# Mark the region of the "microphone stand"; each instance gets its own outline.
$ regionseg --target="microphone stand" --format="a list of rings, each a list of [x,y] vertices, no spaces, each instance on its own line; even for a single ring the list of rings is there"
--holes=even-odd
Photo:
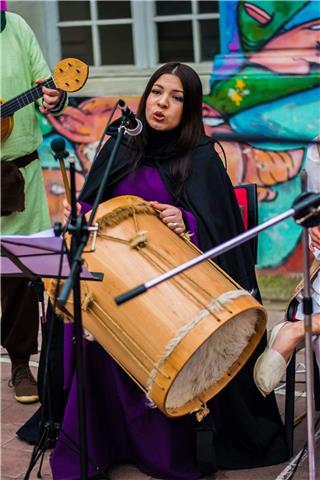
[[[315,438],[315,424],[314,391],[314,373],[313,362],[312,339],[312,320],[313,306],[311,292],[310,265],[309,247],[308,228],[304,226],[302,238],[304,264],[304,284],[302,306],[304,321],[305,347],[306,378],[307,426],[308,461],[309,471],[309,480],[316,480]]]
[[[153,279],[130,290],[116,297],[115,302],[120,305],[135,297],[183,272],[188,269],[199,264],[208,259],[212,259],[242,244],[256,236],[257,234],[290,217],[294,217],[295,221],[304,228],[303,234],[304,260],[304,292],[303,305],[305,329],[307,392],[307,417],[308,439],[309,463],[309,480],[316,480],[314,421],[315,417],[314,408],[313,360],[312,355],[312,336],[311,321],[312,309],[311,284],[309,266],[308,229],[320,223],[320,194],[308,193],[302,193],[294,202],[292,208],[245,232],[170,270]]]
[[[305,360],[307,376],[306,374],[307,406],[307,441],[309,453],[308,458],[308,465],[310,474],[310,478],[314,479],[315,477],[316,464],[315,459],[315,427],[314,390],[314,372],[313,363],[312,340],[312,320],[313,308],[311,288],[310,268],[309,243],[308,229],[304,226],[302,234],[303,257],[304,277],[304,283],[302,304],[302,308],[304,319],[305,343]],[[302,192],[307,193],[308,177],[307,173],[304,168],[301,173],[301,184]]]
[[[58,300],[59,305],[65,306],[71,291],[73,288],[74,302],[74,317],[76,344],[76,361],[78,388],[78,413],[80,448],[80,470],[81,480],[86,480],[88,477],[88,459],[87,452],[86,419],[84,377],[84,364],[83,353],[82,330],[81,296],[80,283],[80,275],[83,261],[81,257],[88,240],[93,221],[107,183],[111,167],[117,155],[122,140],[127,130],[128,120],[124,114],[121,121],[117,138],[108,162],[98,191],[96,196],[88,222],[86,220],[84,215],[77,216],[75,178],[75,167],[74,162],[70,160],[71,214],[71,220],[67,230],[72,234],[71,247],[71,251],[70,274],[64,285]]]
[[[80,238],[83,231],[83,238],[87,240],[89,235],[87,230],[83,230],[81,216],[78,220],[77,214],[75,176],[75,166],[74,157],[69,158],[70,165],[69,169],[70,175],[71,216],[70,225],[68,229],[72,235],[71,240],[71,245],[70,254],[71,262],[76,263],[78,267],[77,275],[75,275],[73,284],[74,306],[74,317],[75,343],[77,374],[77,383],[78,393],[77,397],[78,405],[78,419],[79,429],[80,451],[80,478],[84,480],[88,478],[88,467],[87,446],[86,423],[85,395],[84,380],[84,364],[82,334],[81,290],[80,287],[80,277],[82,261],[77,258],[77,247],[80,242]]]

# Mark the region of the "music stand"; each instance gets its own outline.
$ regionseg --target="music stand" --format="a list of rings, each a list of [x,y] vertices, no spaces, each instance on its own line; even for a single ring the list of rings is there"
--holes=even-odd
[[[63,238],[59,237],[17,236],[0,236],[1,272],[1,276],[16,277],[25,277],[34,282],[42,278],[48,278],[65,279],[69,277],[70,271],[69,252]],[[47,428],[47,436],[43,443],[43,434],[39,439],[34,449],[28,469],[24,478],[27,479],[36,463],[41,456],[43,457],[45,451],[50,440],[50,433],[55,436],[58,430],[56,424],[50,426],[50,422],[46,422],[46,426],[42,425],[44,432]],[[96,272],[89,272],[85,267],[81,267],[80,280],[95,281],[101,281],[104,274]],[[86,436],[86,428],[83,420],[83,416],[79,414],[80,446],[81,444],[81,438]],[[77,354],[76,359],[76,366],[78,373],[83,367],[82,359]],[[43,386],[43,399],[46,399],[46,377]],[[50,334],[48,334],[47,350],[49,349],[50,339]],[[78,397],[82,394],[78,385]],[[48,367],[44,368],[48,373]],[[42,461],[41,461],[39,473],[40,472]]]
[[[69,263],[68,250],[64,240],[59,237],[44,237],[22,236],[0,236],[1,274],[1,276],[16,277],[26,277],[32,279],[39,277],[44,278],[55,278],[66,279],[70,274],[70,267]],[[91,281],[100,281],[104,278],[102,273],[90,272],[82,266],[81,279]],[[61,267],[59,264],[62,256]]]

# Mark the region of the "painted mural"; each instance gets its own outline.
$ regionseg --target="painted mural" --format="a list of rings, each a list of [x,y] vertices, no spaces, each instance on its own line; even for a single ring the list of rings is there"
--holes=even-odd
[[[229,165],[228,169],[233,183],[252,182],[258,184],[259,204],[259,221],[262,222],[288,209],[301,190],[299,174],[304,164],[307,145],[303,143],[299,144],[299,139],[312,139],[319,134],[320,90],[319,66],[320,30],[320,6],[318,1],[230,1],[220,3],[221,25],[221,54],[215,58],[210,93],[204,97],[204,118],[208,134],[219,136],[219,132],[233,133],[249,138],[245,143],[222,143],[227,155]],[[290,219],[259,235],[258,265],[262,268],[283,266],[287,270],[300,268],[301,261],[297,247],[300,240],[300,228]],[[253,141],[261,134],[274,138],[273,142],[259,143]]]
[[[39,120],[43,134],[44,140],[39,150],[43,171],[44,179],[52,222],[62,220],[63,209],[62,202],[65,195],[65,191],[58,161],[54,159],[50,145],[53,139],[61,136],[65,138],[67,151],[76,157],[76,169],[77,173],[76,184],[77,190],[80,191],[86,175],[90,168],[101,138],[105,142],[108,137],[103,135],[111,113],[119,97],[70,97],[67,108],[60,115],[55,117],[51,115],[44,117],[39,113]],[[137,108],[139,97],[131,97],[121,96],[134,112]],[[122,112],[116,108],[112,120],[118,119]],[[67,170],[69,165],[66,158],[65,163]]]
[[[226,154],[228,172],[234,184],[255,182],[258,186],[259,204],[259,218],[261,222],[288,209],[301,190],[299,174],[304,164],[306,153],[306,143],[299,143],[299,138],[312,139],[319,134],[320,90],[319,66],[320,31],[319,2],[314,1],[226,1],[220,2],[221,26],[221,54],[214,59],[210,91],[204,96],[203,113],[206,133],[219,138],[219,133],[231,133],[246,136],[248,140],[244,143],[220,141]],[[52,221],[61,218],[61,207],[64,189],[58,163],[51,155],[50,142],[59,134],[66,138],[68,151],[77,156],[77,186],[79,191],[90,166],[110,113],[118,97],[106,97],[88,98],[75,97],[70,99],[69,105],[59,117],[39,117],[44,135],[44,142],[40,150]],[[258,267],[263,268],[293,270],[301,268],[299,252],[300,228],[290,219],[261,234],[259,238]],[[130,107],[135,111],[139,97],[123,97]],[[257,142],[256,138],[261,132],[274,140],[265,143]],[[121,114],[116,111],[114,119]]]

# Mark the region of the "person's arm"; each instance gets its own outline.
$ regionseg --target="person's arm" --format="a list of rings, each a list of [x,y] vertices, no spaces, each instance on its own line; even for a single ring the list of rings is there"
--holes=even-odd
[[[47,79],[51,77],[51,73],[35,35],[31,28],[26,23],[25,27],[27,32],[26,42],[28,43],[28,50],[31,75],[31,81],[38,84],[44,83]],[[65,107],[67,103],[67,97],[66,93],[58,89],[45,87],[42,88],[43,94],[41,102],[42,103],[39,109],[42,114],[46,114],[50,113],[55,114],[60,113]]]
[[[308,148],[306,154],[306,164],[305,168],[307,175],[307,190],[313,192],[320,193],[320,153],[318,144],[311,144]],[[310,241],[310,248],[313,252],[317,248],[320,252],[320,225],[309,229]],[[316,137],[319,141],[320,136]]]
[[[310,247],[312,251],[316,248],[317,249],[320,251],[320,226],[317,226],[309,229],[310,241]]]

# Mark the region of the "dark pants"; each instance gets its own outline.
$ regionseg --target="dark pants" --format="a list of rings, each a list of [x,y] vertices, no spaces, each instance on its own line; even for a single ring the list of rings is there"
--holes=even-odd
[[[38,302],[36,294],[32,288],[28,287],[28,280],[25,278],[2,277],[1,282],[1,305],[2,309],[1,332],[1,343],[8,351],[10,358],[21,359],[29,358],[31,354],[36,354],[38,346],[37,340],[39,324]]]

